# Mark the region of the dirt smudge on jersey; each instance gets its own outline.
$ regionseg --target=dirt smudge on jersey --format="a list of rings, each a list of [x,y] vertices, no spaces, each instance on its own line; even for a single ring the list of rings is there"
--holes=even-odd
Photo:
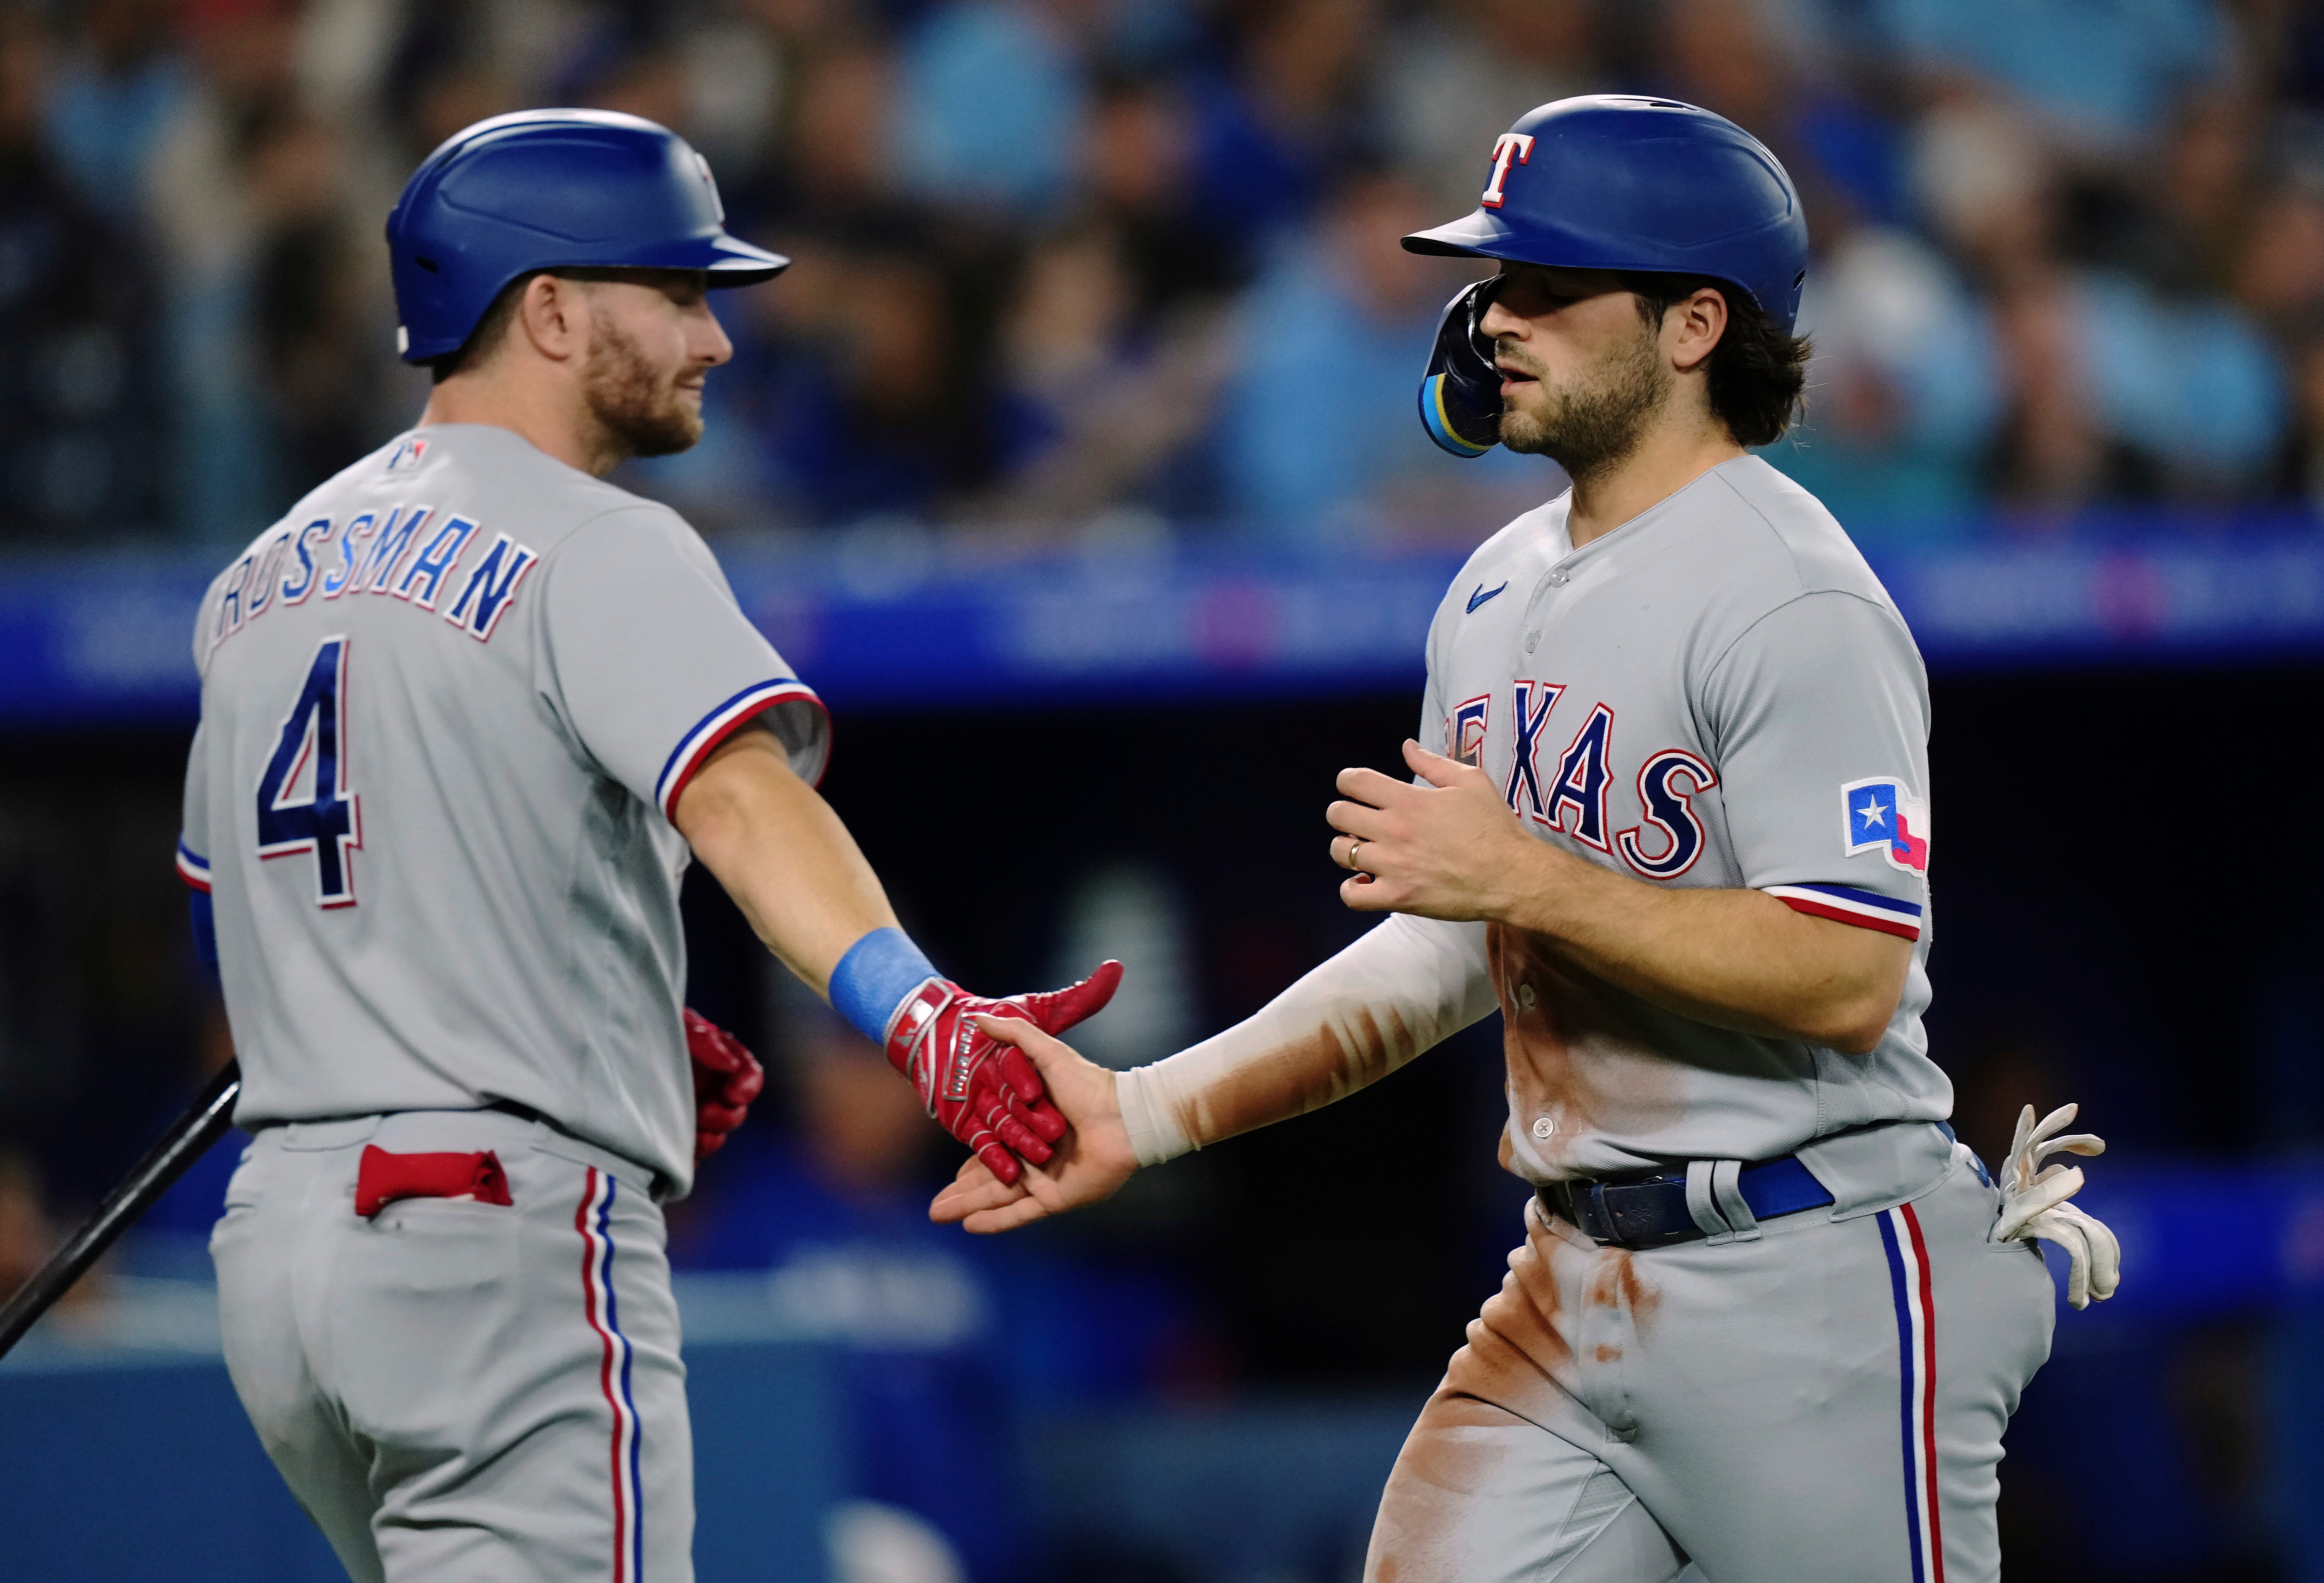
[[[1597,1361],[1601,1364],[1609,1364],[1618,1361],[1622,1355],[1621,1349],[1608,1344],[1601,1343],[1596,1347],[1594,1355]]]
[[[1643,1004],[1568,960],[1542,936],[1497,923],[1488,928],[1488,956],[1504,1017],[1504,1045],[1508,1074],[1513,1153],[1552,1167],[1563,1166],[1581,1137],[1592,1131],[1633,1137],[1659,1131],[1683,1114],[1683,1068],[1656,1051],[1642,1017]],[[1556,1130],[1546,1139],[1529,1135],[1536,1118],[1553,1118]]]

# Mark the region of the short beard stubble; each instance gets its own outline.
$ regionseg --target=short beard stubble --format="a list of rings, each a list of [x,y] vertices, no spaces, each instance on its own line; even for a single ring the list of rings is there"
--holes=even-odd
[[[1609,351],[1582,380],[1552,391],[1545,380],[1540,388],[1549,399],[1544,410],[1527,412],[1505,402],[1499,430],[1500,443],[1512,451],[1547,456],[1578,484],[1606,474],[1629,456],[1639,446],[1649,422],[1666,400],[1675,381],[1659,352],[1659,326],[1641,324],[1638,336]]]
[[[616,447],[629,456],[650,457],[672,455],[689,449],[702,437],[704,419],[679,397],[673,379],[661,378],[647,361],[641,346],[605,315],[592,314],[593,340],[583,371],[583,391],[589,408]]]

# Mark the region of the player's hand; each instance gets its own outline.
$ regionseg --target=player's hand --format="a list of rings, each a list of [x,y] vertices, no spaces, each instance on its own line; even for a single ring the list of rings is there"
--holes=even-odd
[[[1403,746],[1406,764],[1428,784],[1416,786],[1365,768],[1342,770],[1335,784],[1342,797],[1327,807],[1326,821],[1341,833],[1330,842],[1333,861],[1355,871],[1340,888],[1343,903],[1358,911],[1399,911],[1457,923],[1502,916],[1508,908],[1517,877],[1565,856],[1527,834],[1493,782],[1481,769],[1426,750],[1408,739]]]
[[[1118,962],[1107,961],[1087,979],[1060,990],[996,999],[972,996],[947,979],[930,980],[896,1015],[886,1048],[889,1060],[910,1081],[931,1116],[967,1146],[994,1179],[1004,1184],[1019,1181],[1022,1160],[1038,1165],[1052,1159],[1052,1146],[1067,1130],[1067,1121],[1051,1102],[1030,1058],[1010,1041],[995,1039],[985,1026],[1000,1019],[1021,1020],[1052,1035],[1070,1027],[1105,1007],[1119,985],[1122,970]]]
[[[1026,1022],[982,1018],[983,1029],[991,1037],[1012,1045],[1031,1060],[1072,1129],[1058,1143],[1053,1158],[1009,1181],[999,1180],[980,1155],[964,1162],[956,1178],[930,1203],[930,1219],[940,1223],[962,1223],[971,1233],[997,1233],[1110,1197],[1139,1167],[1120,1109],[1114,1072],[1084,1059],[1067,1045]]]
[[[2104,1140],[2089,1134],[2055,1136],[2074,1119],[2079,1107],[2069,1102],[2037,1123],[2032,1105],[2024,1107],[2009,1155],[2001,1173],[2002,1210],[1991,1234],[1994,1240],[2048,1240],[2061,1247],[2070,1259],[2066,1300],[2077,1310],[2111,1296],[2118,1286],[2120,1253],[2117,1238],[2106,1225],[2067,1201],[2085,1184],[2081,1168],[2057,1164],[2042,1169],[2042,1162],[2055,1152],[2093,1156],[2104,1152]]]
[[[688,1008],[683,1009],[683,1022],[691,1063],[697,1111],[695,1160],[697,1164],[717,1151],[743,1120],[750,1104],[762,1091],[765,1071],[749,1050],[732,1035]]]

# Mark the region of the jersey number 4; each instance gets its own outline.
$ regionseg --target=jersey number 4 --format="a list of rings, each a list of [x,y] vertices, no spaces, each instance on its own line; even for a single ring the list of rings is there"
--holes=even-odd
[[[263,860],[311,851],[316,857],[318,903],[325,908],[355,905],[350,854],[362,846],[358,798],[348,789],[345,722],[349,639],[338,635],[323,640],[309,667],[256,793],[258,853]]]

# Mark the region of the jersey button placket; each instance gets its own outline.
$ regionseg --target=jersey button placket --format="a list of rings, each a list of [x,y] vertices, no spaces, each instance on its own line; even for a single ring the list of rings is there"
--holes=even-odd
[[[1571,580],[1570,575],[1561,565],[1550,568],[1536,584],[1528,600],[1525,616],[1523,650],[1528,657],[1536,651],[1544,631],[1543,616],[1552,591],[1564,587]]]

